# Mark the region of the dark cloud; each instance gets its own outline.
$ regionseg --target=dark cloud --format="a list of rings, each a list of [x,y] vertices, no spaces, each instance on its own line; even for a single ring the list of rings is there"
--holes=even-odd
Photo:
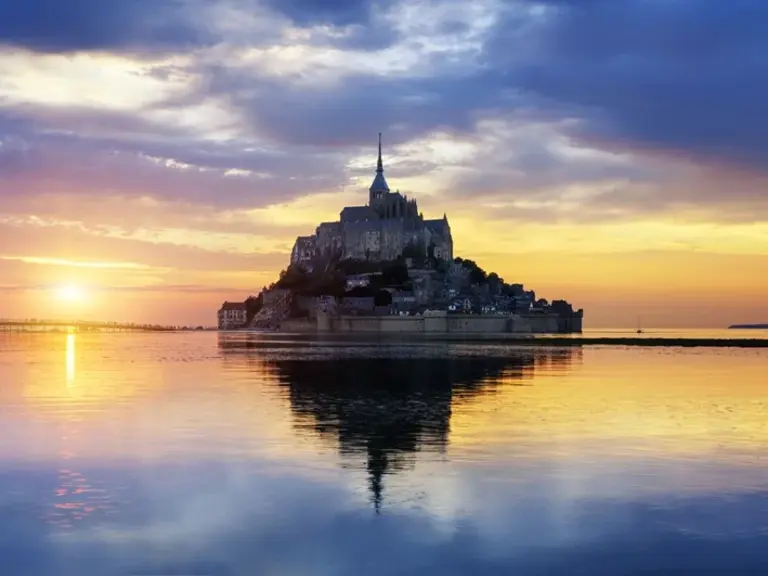
[[[369,25],[378,3],[381,7],[394,3],[390,0],[381,0],[377,2],[370,0],[262,0],[263,5],[287,17],[300,27],[309,27],[313,25],[322,24],[343,27],[354,25]]]
[[[333,35],[326,35],[325,42],[339,49],[345,50],[374,51],[385,49],[391,46],[401,39],[401,34],[385,23],[379,22],[374,22],[366,26],[358,24],[347,27],[341,32],[334,33]]]
[[[236,39],[230,33],[215,28],[216,23],[205,20],[204,11],[213,7],[211,3],[201,0],[112,0],[106,3],[99,0],[73,0],[67,3],[56,0],[8,0],[0,4],[0,45],[20,47],[38,52],[59,53],[94,51],[125,52],[153,54],[185,51]],[[318,41],[344,49],[376,50],[391,45],[398,37],[396,31],[384,20],[372,18],[376,10],[371,2],[356,0],[319,1],[299,0],[224,0],[217,5],[254,15],[264,8],[291,21],[297,27],[309,29],[318,26],[332,26],[332,34],[315,33]],[[278,39],[278,30],[273,26],[271,30],[264,28],[248,40],[250,44],[259,44]],[[381,1],[379,7],[384,8],[393,2]]]
[[[467,134],[472,133],[479,118],[493,110],[502,110],[502,102],[506,95],[492,75],[482,78],[472,75],[453,75],[418,78],[403,77],[394,79],[383,76],[360,74],[350,76],[330,87],[321,85],[293,85],[280,80],[243,76],[240,70],[219,67],[206,70],[212,81],[205,88],[220,97],[224,97],[249,120],[254,130],[283,145],[308,145],[332,147],[365,146],[375,141],[377,132],[385,132],[389,143],[401,143],[437,130]],[[481,84],[474,89],[468,88],[475,83]],[[484,79],[489,84],[481,86]]]
[[[732,161],[761,165],[768,157],[768,136],[761,123],[768,91],[768,4],[759,0],[685,0],[669,2],[594,0],[548,0],[516,3],[530,6],[534,4],[551,8],[522,38],[518,29],[507,26],[509,20],[519,21],[519,12],[511,11],[501,22],[486,47],[487,64],[507,72],[510,83],[552,105],[578,106],[587,121],[578,135],[583,139],[619,147],[646,146],[696,156],[728,158]],[[522,62],[515,58],[515,48],[522,41],[532,42],[536,50],[527,51]]]
[[[67,2],[59,0],[6,0],[0,3],[0,43],[42,52],[111,51],[176,51],[212,42],[213,38],[206,29],[194,25],[192,19],[201,4],[195,0],[111,0],[107,2],[100,0],[74,0]]]
[[[400,34],[393,26],[392,22],[383,17],[386,10],[396,3],[392,0],[262,0],[261,4],[276,13],[287,18],[297,27],[315,30],[313,34],[313,42],[330,45],[340,49],[371,51],[387,48],[402,38]],[[323,30],[322,27],[330,27],[330,31]]]

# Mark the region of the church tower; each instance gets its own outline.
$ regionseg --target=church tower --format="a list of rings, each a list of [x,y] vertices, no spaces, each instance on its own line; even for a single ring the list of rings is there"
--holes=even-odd
[[[379,133],[378,154],[378,160],[377,164],[376,175],[369,189],[369,206],[373,207],[377,201],[384,198],[390,191],[389,187],[383,174],[382,147],[381,138],[381,133]]]

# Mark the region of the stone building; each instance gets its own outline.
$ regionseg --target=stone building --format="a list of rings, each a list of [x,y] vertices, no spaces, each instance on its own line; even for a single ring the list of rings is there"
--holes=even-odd
[[[291,263],[310,269],[317,260],[348,259],[380,261],[394,260],[401,256],[406,248],[446,261],[453,260],[453,243],[450,226],[446,215],[439,219],[426,220],[419,211],[416,200],[403,195],[399,191],[391,192],[384,175],[381,144],[381,134],[379,134],[378,160],[375,177],[369,189],[368,204],[361,206],[344,207],[340,214],[339,221],[323,223],[318,226],[315,235],[298,237],[291,254]]]
[[[308,272],[312,272],[312,262],[314,259],[316,247],[316,236],[299,236],[296,240],[291,255],[291,263],[303,262],[305,268]]]
[[[224,302],[218,312],[218,328],[221,330],[240,328],[246,323],[247,317],[247,307],[245,303],[241,302]]]

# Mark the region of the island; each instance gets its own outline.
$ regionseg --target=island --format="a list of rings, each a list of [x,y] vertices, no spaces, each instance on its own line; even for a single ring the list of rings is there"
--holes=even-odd
[[[730,329],[759,329],[768,330],[768,322],[763,324],[735,324],[728,327]]]
[[[416,200],[390,189],[384,175],[380,133],[375,177],[368,191],[368,202],[364,205],[343,207],[337,221],[320,223],[312,235],[297,237],[292,250],[289,264],[274,283],[242,302],[224,302],[218,313],[218,327],[223,330],[242,329],[292,332],[460,335],[465,334],[576,333],[582,332],[583,309],[576,310],[565,300],[548,301],[520,283],[508,283],[496,273],[486,271],[472,260],[454,256],[453,238],[447,214],[435,219],[424,218]]]

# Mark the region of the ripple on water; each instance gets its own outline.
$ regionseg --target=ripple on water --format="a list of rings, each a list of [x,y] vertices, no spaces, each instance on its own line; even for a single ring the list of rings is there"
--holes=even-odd
[[[763,568],[766,527],[766,350],[514,347],[499,344],[302,342],[283,337],[205,334],[2,336],[0,360],[0,518],[8,546],[0,546],[0,561],[22,574],[129,573],[139,566],[213,566],[231,573],[317,573],[317,566],[333,566],[332,573],[455,573],[457,565],[472,573],[637,573],[638,569],[698,573],[709,568],[724,570],[728,559],[738,558],[743,574]]]

